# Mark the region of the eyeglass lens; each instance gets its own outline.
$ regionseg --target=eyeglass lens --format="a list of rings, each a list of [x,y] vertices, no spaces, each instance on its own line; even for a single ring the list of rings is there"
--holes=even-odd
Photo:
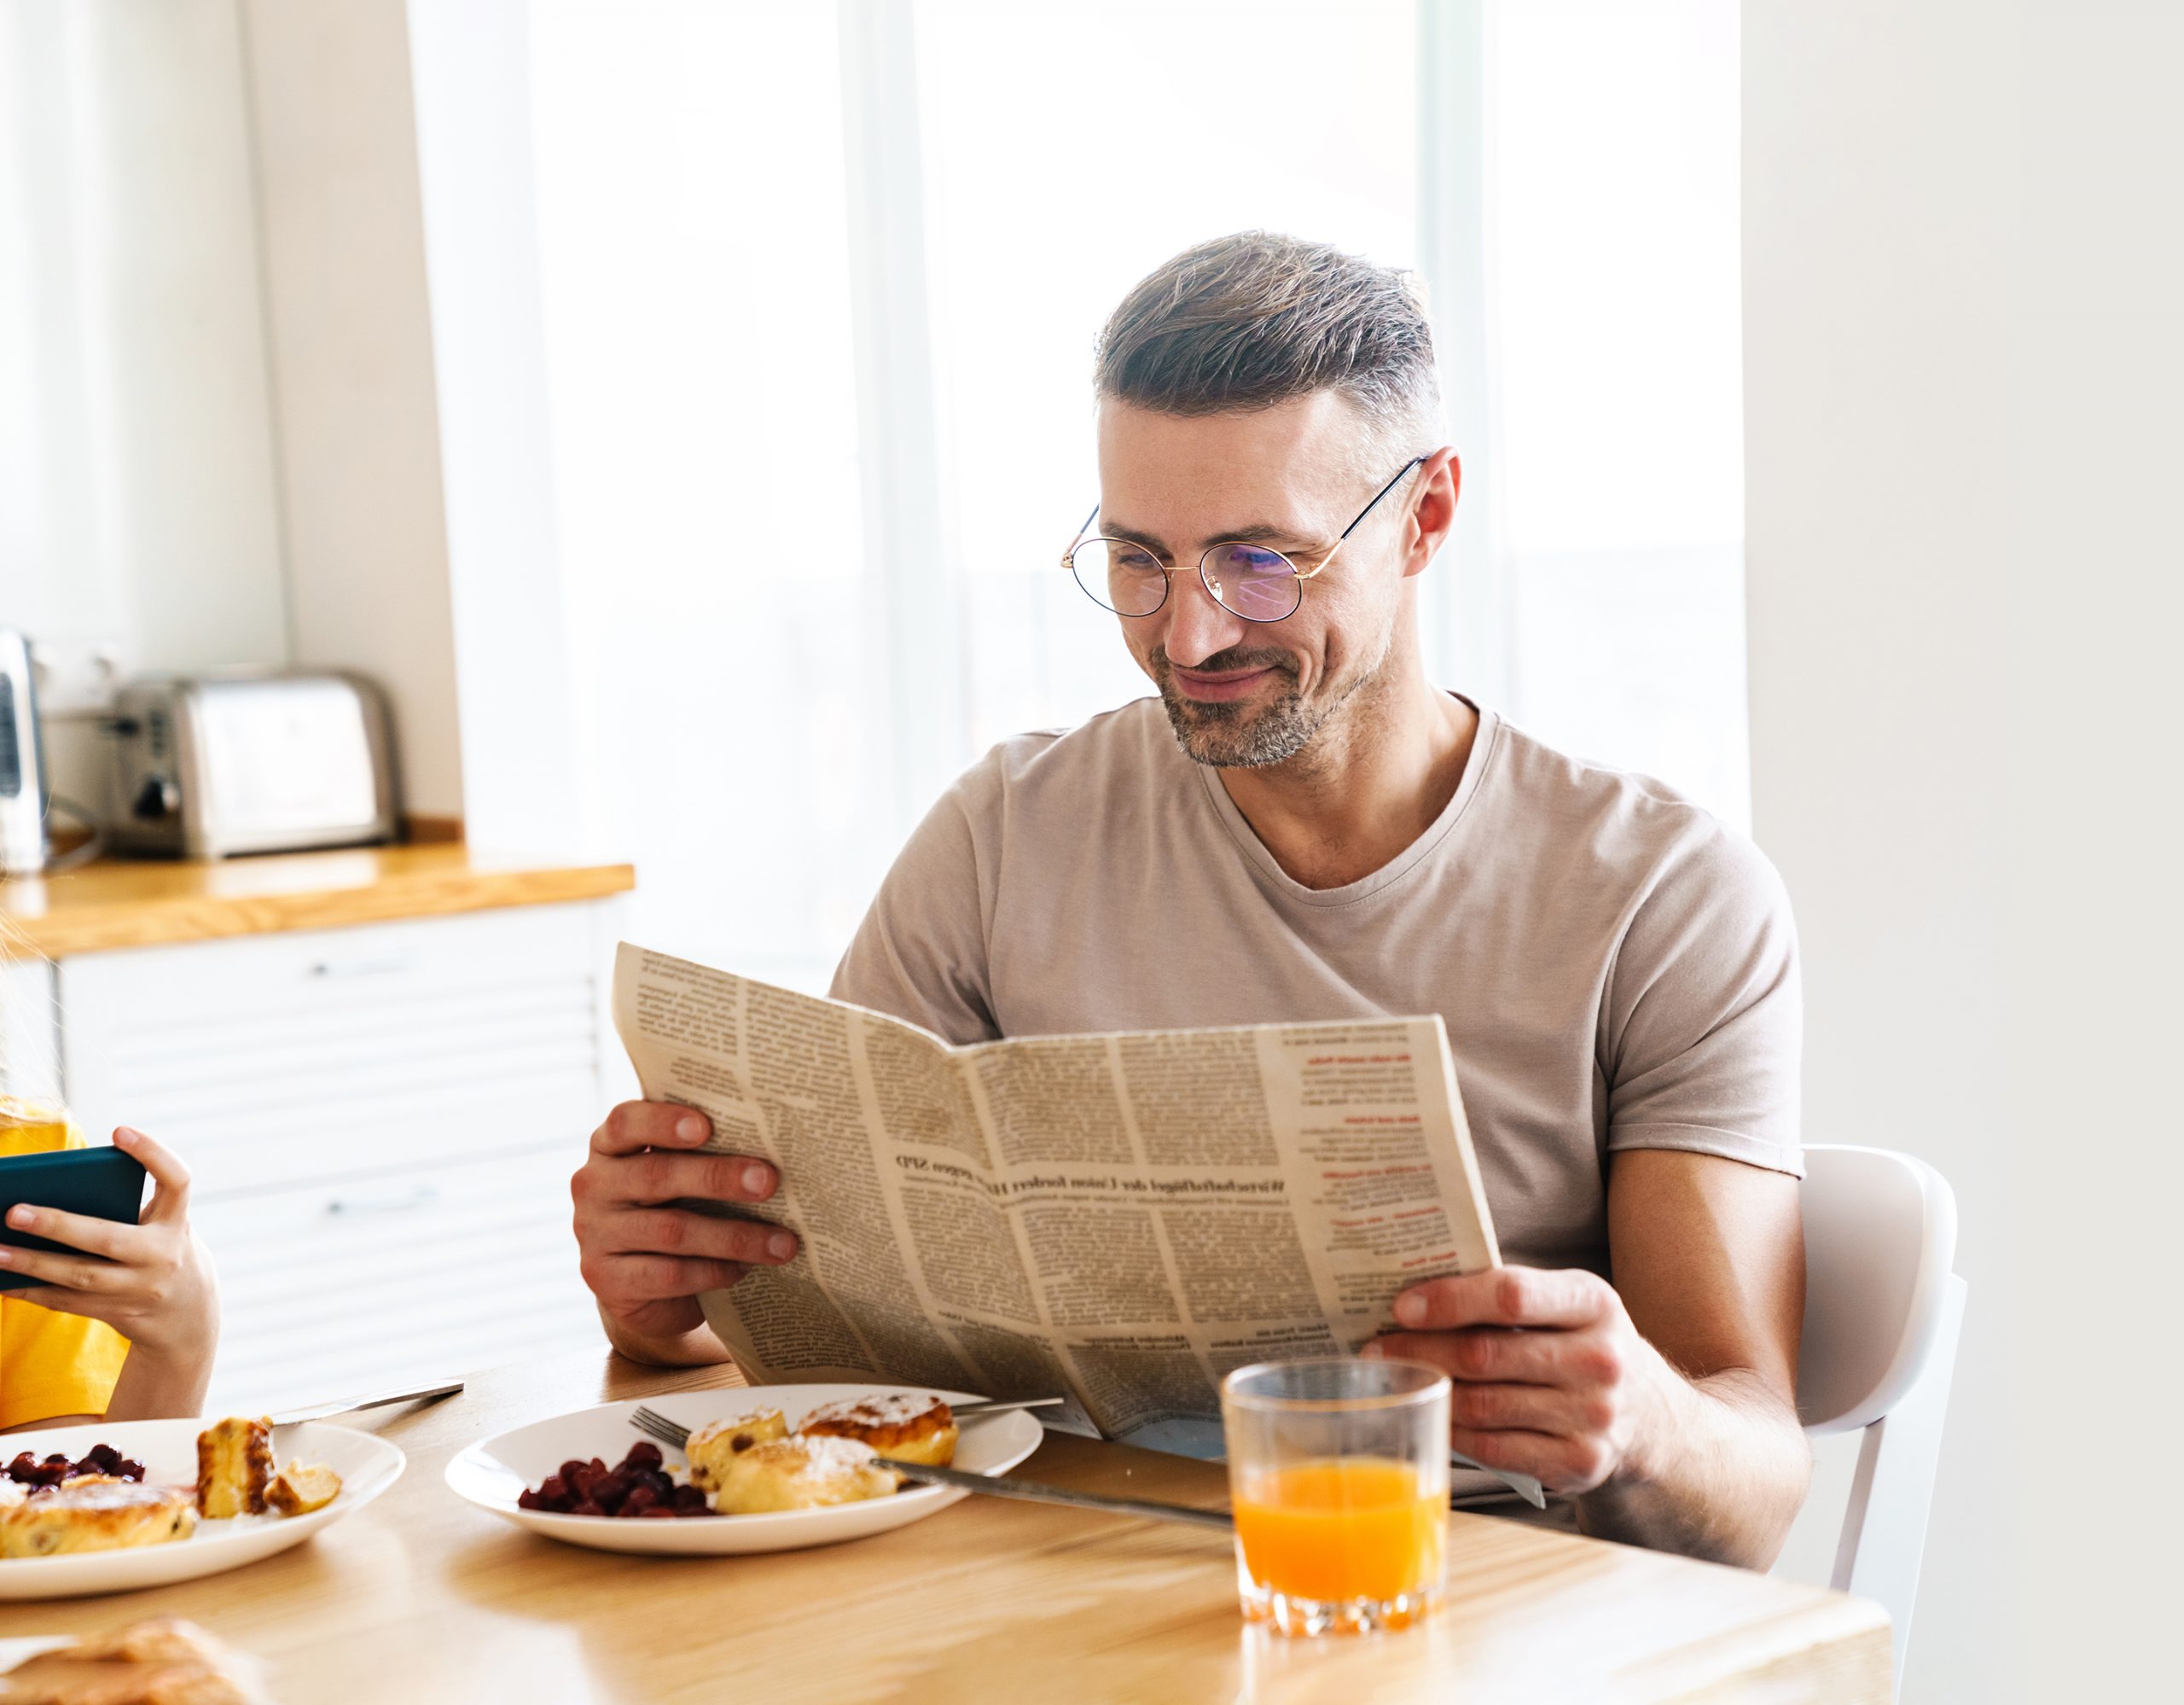
[[[1279,553],[1265,548],[1240,544],[1217,544],[1203,561],[1202,573],[1216,599],[1232,612],[1248,620],[1264,621],[1281,620],[1294,611],[1302,597],[1302,584],[1292,565]]]
[[[1202,574],[1215,599],[1234,614],[1254,621],[1280,620],[1294,613],[1302,599],[1302,583],[1292,564],[1278,552],[1244,543],[1217,544],[1204,558]],[[1125,541],[1096,538],[1081,542],[1071,561],[1078,585],[1095,600],[1121,615],[1147,615],[1159,608],[1168,592],[1168,570],[1149,550]]]

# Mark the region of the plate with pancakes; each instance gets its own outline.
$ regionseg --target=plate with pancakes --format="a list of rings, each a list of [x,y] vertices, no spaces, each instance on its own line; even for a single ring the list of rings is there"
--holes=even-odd
[[[1036,1451],[1043,1434],[1037,1418],[1019,1410],[956,1420],[953,1405],[979,1402],[969,1394],[920,1388],[817,1383],[683,1392],[581,1410],[473,1443],[450,1463],[444,1477],[453,1491],[481,1509],[549,1538],[606,1551],[658,1555],[739,1555],[791,1550],[869,1537],[931,1516],[969,1494],[961,1488],[907,1482],[881,1464],[880,1458],[1002,1475]],[[642,1405],[688,1430],[684,1447],[662,1447],[646,1439],[631,1417]]]
[[[64,1458],[75,1466],[58,1483],[0,1484],[0,1602],[56,1598],[160,1586],[240,1568],[299,1545],[370,1502],[398,1479],[405,1459],[398,1447],[372,1434],[316,1422],[272,1429],[261,1420],[231,1417],[94,1423],[14,1434],[0,1443],[0,1458],[48,1464]]]

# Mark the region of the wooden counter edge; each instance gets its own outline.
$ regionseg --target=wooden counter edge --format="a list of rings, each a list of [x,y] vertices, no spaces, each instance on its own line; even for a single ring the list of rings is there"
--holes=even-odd
[[[1676,1702],[1676,1705],[1728,1705],[1730,1701],[1770,1697],[1825,1698],[1848,1705],[1889,1705],[1894,1696],[1893,1626],[1886,1610],[1873,1602],[1810,1586],[1811,1601],[1773,1617],[1716,1633],[1622,1667],[1614,1678],[1618,1697]],[[1825,1692],[1812,1691],[1815,1681],[1825,1681]]]
[[[518,905],[559,903],[607,897],[635,887],[634,867],[627,864],[478,869],[466,865],[402,872],[363,883],[233,894],[198,892],[73,905],[42,915],[8,913],[0,925],[0,959],[57,958],[88,952],[450,915]]]

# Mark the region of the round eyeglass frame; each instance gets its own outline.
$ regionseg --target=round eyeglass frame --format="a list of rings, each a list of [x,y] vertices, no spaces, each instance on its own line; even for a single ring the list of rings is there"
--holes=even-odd
[[[1223,610],[1249,622],[1264,624],[1286,620],[1302,606],[1304,583],[1323,572],[1357,527],[1404,477],[1430,458],[1420,454],[1407,463],[1377,492],[1339,535],[1335,544],[1313,569],[1302,570],[1284,553],[1263,544],[1247,540],[1218,540],[1209,545],[1196,563],[1196,572],[1209,596]],[[1287,567],[1296,591],[1289,608],[1279,615],[1253,615],[1228,604],[1207,567],[1217,553],[1230,548],[1262,551],[1278,559]],[[1182,567],[1155,564],[1163,576],[1162,596],[1148,610],[1120,611],[1094,591],[1077,568],[1077,552],[1094,544],[1124,547],[1152,554],[1143,543],[1086,532],[1100,511],[1096,503],[1060,559],[1075,583],[1098,607],[1126,619],[1140,619],[1157,613],[1168,601],[1176,573],[1185,572]]]

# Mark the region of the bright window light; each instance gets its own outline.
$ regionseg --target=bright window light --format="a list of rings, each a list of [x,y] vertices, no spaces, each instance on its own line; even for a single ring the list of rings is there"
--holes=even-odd
[[[1468,488],[1494,499],[1507,713],[1557,745],[1663,777],[1740,825],[1746,819],[1737,287],[1737,15],[1734,0],[1531,0],[1436,16],[1484,19],[1484,90],[1420,90],[1413,0],[914,0],[908,13],[754,0],[535,0],[534,124],[561,541],[606,837],[636,857],[644,938],[807,987],[820,987],[912,819],[903,776],[957,771],[1012,731],[1073,723],[1147,691],[1114,627],[1057,566],[1061,548],[1096,496],[1090,379],[1094,335],[1129,286],[1188,243],[1255,226],[1326,240],[1397,265],[1476,248],[1433,241],[1424,218],[1484,230],[1485,276],[1433,281],[1435,300],[1478,312],[1491,430],[1466,450]],[[876,457],[922,430],[937,455],[903,460],[932,499],[909,549],[863,513],[891,485],[859,460],[859,408],[888,399]],[[1484,101],[1484,172],[1420,204],[1421,101]],[[843,104],[876,59],[886,100],[857,95],[853,130],[905,169],[880,197],[856,194]],[[930,339],[930,375],[857,336],[874,292]],[[1426,607],[1428,657],[1442,670],[1470,609],[1462,583]],[[954,645],[944,709],[902,696],[935,633]],[[905,630],[898,574],[915,576],[923,638]]]
[[[1739,48],[1736,0],[1527,0],[1494,8],[1490,29],[1490,243],[1502,540],[1515,606],[1510,636],[1513,711],[1536,734],[1577,754],[1659,777],[1741,829],[1750,816],[1745,667],[1739,259]]]
[[[1089,602],[1057,565],[1061,549],[1096,497],[1091,376],[1095,335],[1129,288],[1177,251],[1212,236],[1258,227],[1326,240],[1394,265],[1412,265],[1417,248],[1410,0],[1333,0],[1275,5],[1238,0],[1122,0],[1034,7],[992,0],[921,0],[915,9],[929,276],[942,438],[950,452],[969,679],[967,746],[975,752],[1020,729],[1072,724],[1151,690],[1126,655],[1113,619]]]
[[[887,754],[874,686],[882,664],[859,617],[863,547],[835,14],[832,6],[538,2],[533,20],[535,145],[561,543],[595,750],[603,828],[640,865],[635,928],[649,942],[808,983],[853,928],[904,827],[875,808]]]

